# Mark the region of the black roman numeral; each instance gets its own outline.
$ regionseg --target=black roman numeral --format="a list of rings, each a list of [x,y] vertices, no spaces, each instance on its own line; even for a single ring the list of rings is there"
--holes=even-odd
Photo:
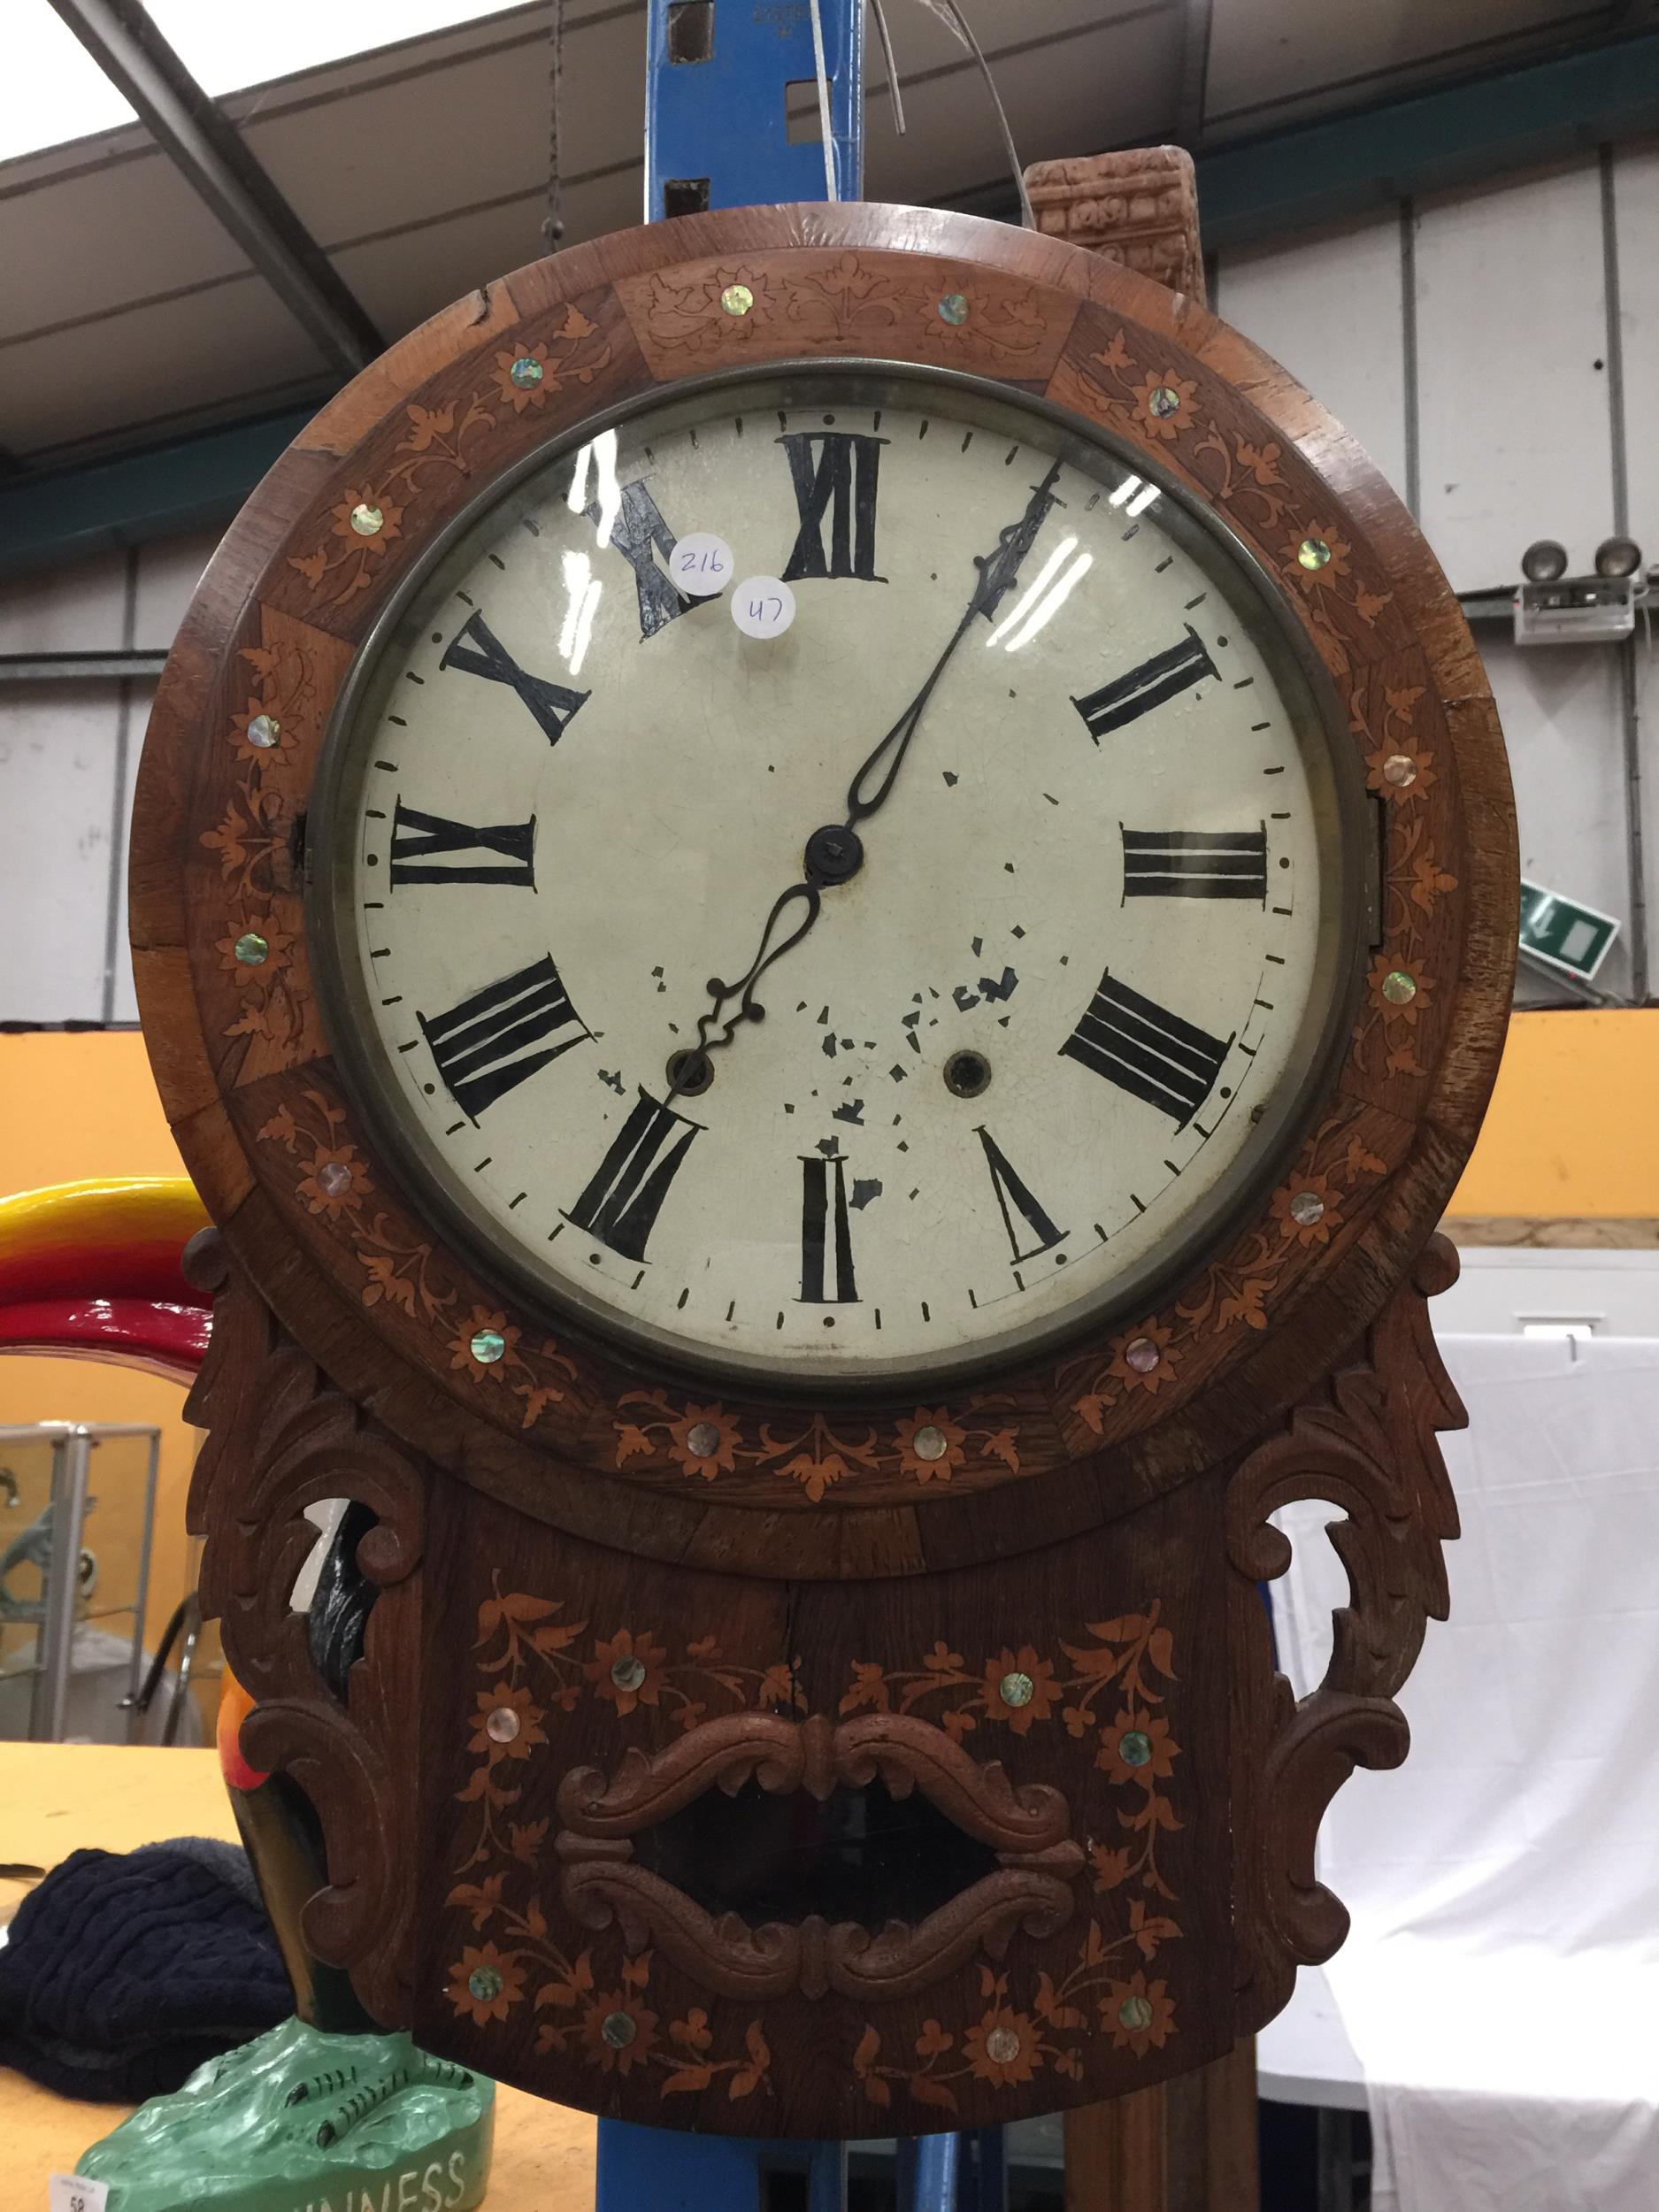
[[[1211,833],[1208,832],[1131,830],[1120,825],[1123,847],[1125,898],[1143,897],[1248,900],[1264,903],[1267,886],[1266,837],[1264,825],[1250,831]]]
[[[802,1156],[803,1173],[802,1287],[801,1302],[832,1303],[857,1302],[843,1156]]]
[[[489,985],[440,1017],[417,1016],[440,1077],[461,1109],[474,1121],[493,1102],[591,1033],[572,1007],[551,957],[548,957]]]
[[[506,885],[534,889],[534,816],[523,823],[474,826],[408,807],[397,799],[390,847],[390,882],[393,888],[419,884],[456,883]]]
[[[606,1152],[599,1168],[565,1217],[626,1258],[643,1262],[648,1240],[672,1181],[702,1125],[689,1121],[640,1088],[639,1102]]]
[[[1058,1229],[1012,1167],[986,1127],[979,1126],[975,1133],[979,1135],[1010,1247],[1011,1263],[1018,1266],[1060,1244],[1070,1233]],[[1022,1249],[1022,1236],[1035,1240]]]
[[[649,639],[688,610],[693,602],[680,592],[654,556],[659,551],[666,564],[678,543],[645,482],[640,480],[618,488],[618,503],[612,520],[611,544],[628,561],[635,578],[641,639]],[[604,512],[596,500],[585,508],[586,519],[598,526]]]
[[[1163,1110],[1183,1129],[1203,1103],[1216,1082],[1233,1040],[1219,1041],[1115,980],[1107,970],[1079,1025],[1059,1050],[1133,1095]]]
[[[1188,625],[1185,640],[1098,690],[1072,701],[1097,745],[1102,736],[1123,727],[1208,678],[1219,679],[1205,644]]]
[[[500,643],[480,612],[475,612],[455,635],[440,663],[441,670],[454,669],[510,686],[527,708],[551,744],[556,744],[590,693],[577,692],[526,672]]]
[[[782,577],[787,582],[806,578],[851,578],[886,582],[874,570],[879,456],[886,440],[866,434],[815,432],[787,434],[776,441],[786,449],[799,515],[798,533]],[[824,538],[826,518],[830,524],[830,549],[826,557]]]

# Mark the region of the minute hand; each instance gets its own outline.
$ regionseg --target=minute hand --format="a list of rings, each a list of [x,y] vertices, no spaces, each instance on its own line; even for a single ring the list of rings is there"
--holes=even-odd
[[[1020,568],[1055,501],[1060,465],[1057,460],[1037,487],[1020,518],[1002,529],[991,555],[973,557],[979,577],[961,620],[915,699],[860,766],[848,789],[847,827],[854,827],[877,811],[888,796],[926,705],[943,672],[978,616],[991,618],[1004,595],[1016,584]]]

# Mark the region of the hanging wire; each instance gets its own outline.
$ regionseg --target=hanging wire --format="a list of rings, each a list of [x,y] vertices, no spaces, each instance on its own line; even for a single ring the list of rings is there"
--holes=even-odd
[[[560,126],[564,61],[565,0],[550,0],[548,78],[549,132],[548,147],[548,172],[545,208],[541,231],[548,252],[557,251],[564,236],[563,186],[560,162]]]
[[[1038,227],[1010,123],[988,63],[978,40],[957,0],[921,0],[921,4],[951,29],[975,60],[990,98],[999,125],[1019,202],[1023,226],[1034,231]]]
[[[818,101],[826,176],[826,197],[833,204],[840,199],[833,132],[831,101],[822,23],[820,0],[810,0],[810,21],[815,58]]]
[[[906,131],[899,73],[893,47],[890,30],[882,0],[868,0],[883,53],[892,104],[895,134],[902,137]]]

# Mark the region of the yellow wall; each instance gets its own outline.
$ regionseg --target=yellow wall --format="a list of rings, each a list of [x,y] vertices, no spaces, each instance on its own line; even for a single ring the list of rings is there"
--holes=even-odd
[[[0,1195],[96,1175],[182,1175],[183,1166],[160,1110],[142,1039],[135,1032],[83,1034],[48,1033],[0,1036]],[[149,1625],[152,1640],[186,1588],[187,1558],[184,1502],[196,1434],[182,1419],[183,1390],[179,1385],[142,1372],[88,1361],[0,1356],[0,1425],[61,1418],[157,1425],[163,1432]]]
[[[1521,1013],[1513,1018],[1494,1094],[1479,1144],[1448,1210],[1456,1216],[1558,1217],[1659,1217],[1659,1009],[1586,1010]]]

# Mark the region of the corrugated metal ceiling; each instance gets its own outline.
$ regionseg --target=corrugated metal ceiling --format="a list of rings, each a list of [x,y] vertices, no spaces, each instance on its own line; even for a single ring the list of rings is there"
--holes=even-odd
[[[134,125],[0,165],[0,448],[35,467],[306,396],[331,380],[311,343],[142,130]],[[221,104],[373,319],[390,338],[475,284],[538,253],[547,165],[546,5],[537,3],[228,96]],[[1594,0],[1213,0],[1202,101],[1202,142],[1215,142],[1625,28],[1630,7]],[[1168,136],[1182,110],[1183,64],[1205,0],[967,0],[1027,160]],[[928,9],[888,0],[910,130],[896,140],[878,53],[872,52],[866,186],[872,198],[1001,206],[1006,188],[995,127],[972,64]],[[577,240],[640,219],[644,0],[569,0],[561,157],[568,237]]]

